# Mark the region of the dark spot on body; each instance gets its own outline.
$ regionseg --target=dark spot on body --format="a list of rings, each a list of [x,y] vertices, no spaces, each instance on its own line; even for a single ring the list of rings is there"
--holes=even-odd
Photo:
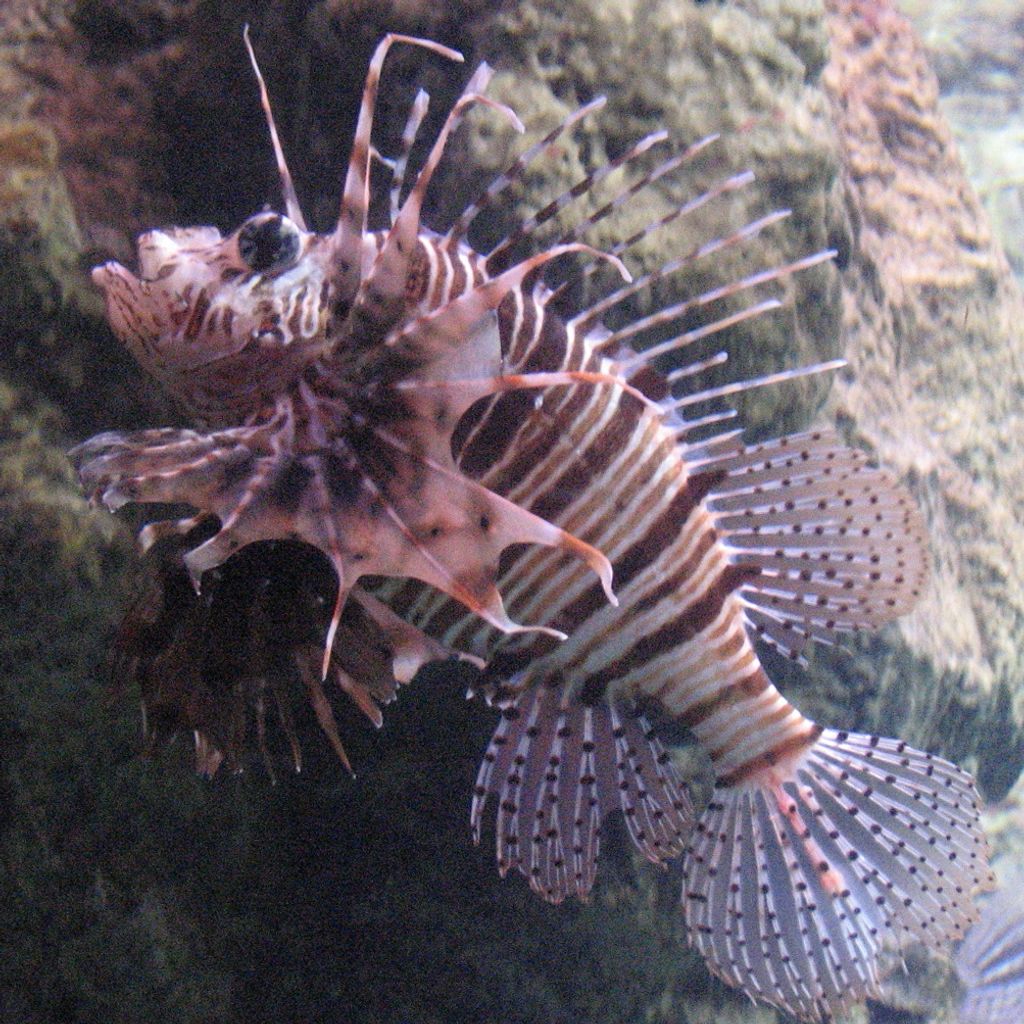
[[[244,448],[238,448],[229,455],[222,465],[222,489],[227,492],[243,481],[249,479],[253,474],[256,463],[256,457],[251,450]]]
[[[283,467],[274,477],[268,490],[268,497],[275,506],[288,513],[295,513],[300,506],[303,494],[314,474],[312,470],[300,460],[292,458],[287,461]]]
[[[320,459],[328,492],[342,506],[351,506],[356,503],[362,488],[362,480],[358,470],[334,451],[329,450],[321,453]]]
[[[599,673],[588,678],[580,690],[579,700],[583,705],[593,707],[599,704],[604,697],[608,684],[608,680],[604,675]]]

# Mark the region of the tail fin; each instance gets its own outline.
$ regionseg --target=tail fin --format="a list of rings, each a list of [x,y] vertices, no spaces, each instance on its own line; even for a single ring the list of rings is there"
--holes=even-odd
[[[479,842],[484,811],[489,794],[498,795],[496,825],[497,859],[502,876],[512,867],[524,874],[536,892],[555,904],[569,895],[587,896],[594,881],[602,819],[614,810],[622,810],[632,839],[650,860],[657,862],[680,855],[693,824],[693,807],[671,761],[646,720],[633,710],[602,704],[594,707],[563,699],[564,687],[538,686],[526,690],[506,709],[481,763],[470,815],[475,839]]]
[[[886,939],[914,939],[938,948],[959,937],[976,916],[971,894],[992,884],[975,792],[970,777],[950,763],[895,740],[827,730],[809,747],[786,763],[763,769],[734,785],[719,784],[692,837],[684,861],[684,909],[691,940],[722,979],[801,1018],[827,1021],[833,1011],[878,991],[877,958]]]
[[[1023,878],[1018,870],[1000,886],[1000,892],[986,900],[978,924],[971,928],[955,957],[955,966],[965,991],[959,1009],[959,1024],[1017,1024],[1024,1019],[1024,907],[1019,898]]]

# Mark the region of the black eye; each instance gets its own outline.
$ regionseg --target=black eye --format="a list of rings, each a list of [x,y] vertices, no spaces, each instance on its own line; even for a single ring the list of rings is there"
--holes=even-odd
[[[297,228],[289,219],[273,213],[263,213],[249,218],[239,230],[237,242],[239,254],[249,268],[257,272],[285,269],[293,264],[298,257],[300,248],[300,236]]]

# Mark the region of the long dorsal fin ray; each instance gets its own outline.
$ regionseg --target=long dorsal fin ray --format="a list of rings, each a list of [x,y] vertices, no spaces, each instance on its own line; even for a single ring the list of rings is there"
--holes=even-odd
[[[571,322],[574,329],[586,333],[615,307],[638,292],[698,261],[722,251],[739,245],[755,237],[762,231],[789,216],[789,211],[780,210],[757,219],[729,234],[701,244],[683,255],[617,289],[573,317]],[[693,309],[745,289],[774,279],[788,272],[788,265],[749,275],[730,284],[711,289],[697,296],[691,296],[677,303],[635,321],[602,339],[601,348],[615,345],[634,337],[643,331],[674,319]]]
[[[670,156],[616,195],[564,233],[557,244],[583,239],[592,227],[611,215],[641,191],[688,163],[720,137],[716,134],[711,134]],[[741,187],[753,179],[753,174],[747,173],[732,176],[718,191],[705,192],[690,202],[673,208],[641,229],[615,243],[607,252],[620,256],[632,247],[683,216],[705,204],[717,195]],[[581,269],[578,274],[569,277],[553,289],[550,301],[556,301],[574,280],[584,281],[597,272],[601,264],[594,261]]]
[[[518,130],[523,130],[517,117],[509,108],[482,95],[493,73],[487,64],[481,64],[471,77],[458,101],[454,104],[430,152],[368,272],[360,284],[349,318],[349,330],[363,336],[381,336],[404,314],[407,303],[406,287],[421,228],[421,212],[427,189],[444,154],[449,138],[461,121],[467,109],[474,104],[483,104],[501,112],[509,118]]]
[[[259,86],[261,104],[266,118],[281,184],[286,212],[289,218],[304,232],[307,228],[296,193],[294,185],[278,135],[266,86],[251,43],[248,23],[243,28],[243,41]]]
[[[654,146],[665,141],[668,136],[666,131],[659,130],[642,138],[616,158],[607,162],[585,176],[520,224],[487,254],[488,268],[493,266],[522,240],[529,237],[541,226],[557,216],[574,201],[592,192],[612,172],[641,156]],[[575,234],[571,230],[559,244],[575,241]]]
[[[465,58],[457,51],[426,39],[390,33],[378,44],[369,66],[344,186],[339,217],[335,232],[335,244],[342,270],[339,291],[344,298],[354,296],[360,279],[363,240],[366,235],[370,198],[370,167],[372,147],[371,139],[374,112],[382,67],[389,49],[395,42],[423,47],[454,61],[462,62]]]
[[[402,135],[399,152],[392,161],[392,180],[390,192],[390,223],[395,224],[401,205],[401,196],[410,155],[421,125],[429,108],[429,94],[420,88],[411,107],[405,128]]]
[[[453,224],[445,237],[446,243],[451,246],[461,241],[477,216],[491,205],[494,200],[520,180],[528,166],[540,155],[544,153],[565,133],[587,116],[605,105],[605,97],[599,96],[573,112],[545,136],[522,153],[505,172],[497,177],[487,188],[478,199],[469,205]]]

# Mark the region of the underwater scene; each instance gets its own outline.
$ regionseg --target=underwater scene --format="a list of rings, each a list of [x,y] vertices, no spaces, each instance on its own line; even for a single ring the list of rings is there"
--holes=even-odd
[[[0,1023],[446,1024],[1021,1024],[1024,1014],[1024,2],[1009,0],[250,0],[0,0]]]

